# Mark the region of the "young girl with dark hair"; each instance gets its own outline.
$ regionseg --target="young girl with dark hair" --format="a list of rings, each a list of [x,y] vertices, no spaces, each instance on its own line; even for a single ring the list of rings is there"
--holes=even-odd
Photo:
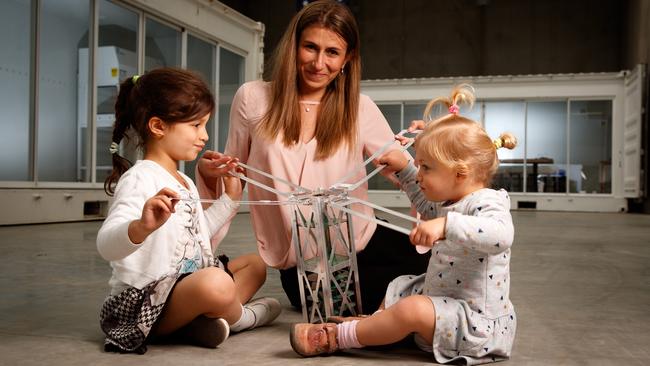
[[[242,192],[240,180],[232,176],[222,177],[226,193],[205,210],[200,203],[197,190],[192,180],[177,169],[179,161],[193,161],[204,147],[208,139],[206,125],[215,107],[214,97],[204,82],[191,72],[170,68],[161,68],[127,79],[121,84],[116,106],[116,118],[111,147],[114,169],[105,182],[105,191],[115,197],[107,218],[98,232],[97,244],[100,254],[109,261],[113,270],[110,281],[111,293],[102,306],[100,317],[101,326],[106,335],[105,350],[144,353],[149,340],[174,334],[186,341],[206,347],[215,347],[227,338],[230,331],[240,331],[269,323],[279,315],[280,306],[276,299],[264,298],[247,303],[265,280],[265,267],[259,256],[253,254],[227,261],[225,256],[216,258],[209,238],[235,215]],[[118,154],[118,145],[128,135],[137,138],[137,145],[143,149],[144,158],[131,167],[129,162]],[[234,159],[228,166],[235,169]]]

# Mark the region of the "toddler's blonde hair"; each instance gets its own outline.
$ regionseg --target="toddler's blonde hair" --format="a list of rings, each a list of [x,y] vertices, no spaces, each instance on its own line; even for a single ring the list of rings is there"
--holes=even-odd
[[[498,139],[492,140],[479,123],[458,114],[458,109],[461,104],[472,106],[475,100],[473,88],[467,84],[461,84],[454,88],[449,97],[441,97],[433,99],[428,103],[424,113],[424,120],[428,122],[424,130],[416,139],[416,148],[418,152],[454,170],[460,175],[468,177],[474,181],[489,187],[490,182],[497,170],[499,165],[497,154],[497,149],[503,147],[510,149],[514,149],[517,143],[515,136],[506,132],[501,134]],[[444,107],[451,112],[432,121],[430,113],[433,108],[440,106]]]

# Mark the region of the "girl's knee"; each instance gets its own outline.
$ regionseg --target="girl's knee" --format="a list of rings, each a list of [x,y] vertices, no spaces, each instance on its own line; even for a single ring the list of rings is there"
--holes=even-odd
[[[414,326],[420,324],[424,321],[429,321],[429,319],[435,319],[435,309],[432,302],[427,296],[419,295],[412,295],[404,298],[394,305],[396,312],[403,322],[414,325]]]
[[[209,302],[219,306],[233,302],[237,300],[237,297],[235,285],[231,277],[227,273],[220,269],[215,267],[210,267],[200,270],[202,276],[199,278],[197,291],[199,296]]]
[[[250,256],[250,265],[255,274],[256,278],[257,278],[261,279],[263,283],[266,280],[267,266],[260,256],[255,254]]]
[[[245,254],[247,255],[240,256],[229,262],[229,269],[236,275],[240,273],[244,274],[247,279],[252,279],[264,283],[266,279],[267,265],[258,254]]]

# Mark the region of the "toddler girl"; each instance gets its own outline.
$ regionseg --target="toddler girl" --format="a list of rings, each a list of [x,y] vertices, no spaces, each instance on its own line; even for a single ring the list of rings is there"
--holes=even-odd
[[[383,309],[366,318],[344,318],[340,324],[295,324],[291,331],[291,344],[297,353],[307,357],[343,349],[394,343],[415,332],[415,342],[422,351],[433,353],[436,362],[443,363],[463,361],[468,364],[477,364],[510,358],[516,327],[516,319],[513,306],[509,299],[509,264],[514,232],[510,211],[510,201],[506,191],[487,188],[498,166],[497,149],[503,147],[513,149],[517,142],[511,134],[503,134],[493,141],[478,123],[459,115],[459,103],[473,104],[474,96],[470,86],[462,85],[454,89],[450,98],[436,98],[427,105],[425,116],[436,106],[443,104],[450,113],[429,123],[416,140],[416,160],[419,170],[399,152],[389,152],[378,160],[395,173],[410,200],[425,221],[413,229],[410,236],[412,244],[431,248],[431,256],[427,272],[418,276],[410,275],[398,277],[388,285]]]

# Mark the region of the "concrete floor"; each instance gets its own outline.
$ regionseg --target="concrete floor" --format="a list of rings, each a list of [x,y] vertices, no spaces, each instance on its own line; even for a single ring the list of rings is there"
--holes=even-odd
[[[285,306],[285,311],[272,326],[236,335],[215,350],[182,345],[153,345],[145,355],[118,355],[101,351],[103,336],[98,324],[98,310],[106,294],[110,268],[95,250],[95,237],[101,222],[0,227],[0,246],[5,253],[0,272],[0,365],[7,365],[133,365],[263,365],[326,364],[330,365],[423,364],[433,361],[433,357],[417,350],[407,341],[396,346],[351,352],[325,358],[301,359],[291,350],[288,340],[288,325],[301,319],[301,314],[291,310],[281,288],[277,271],[269,270],[267,283],[260,293],[277,297]],[[504,364],[517,365],[647,365],[650,361],[650,336],[647,329],[650,325],[650,215],[536,212],[514,211],[516,234],[512,260],[512,300],[517,310],[519,326],[513,358]],[[232,256],[254,250],[248,214],[239,214],[222,249]]]

